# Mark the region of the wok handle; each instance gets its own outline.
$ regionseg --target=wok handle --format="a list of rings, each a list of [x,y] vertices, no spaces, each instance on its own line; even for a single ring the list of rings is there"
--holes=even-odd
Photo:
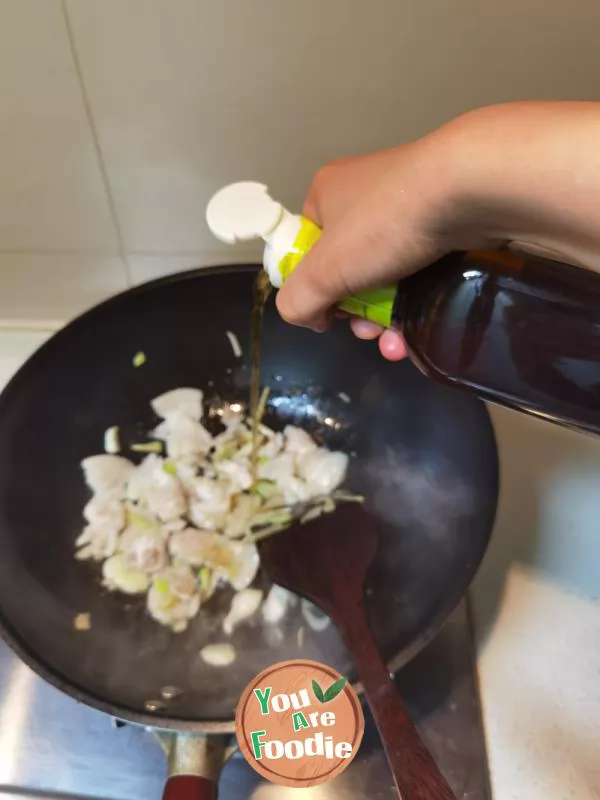
[[[168,776],[163,795],[163,800],[217,800],[219,776],[225,759],[228,737],[219,735],[203,736],[181,734],[169,735],[166,748],[168,759]]]
[[[340,604],[333,614],[357,669],[369,705],[373,714],[400,797],[404,800],[456,800],[455,796],[420,737],[416,727],[406,711],[404,704],[374,641],[366,618],[362,596],[353,604]]]
[[[218,796],[218,788],[217,784],[206,778],[195,775],[175,775],[168,778],[163,793],[163,800],[217,800]]]

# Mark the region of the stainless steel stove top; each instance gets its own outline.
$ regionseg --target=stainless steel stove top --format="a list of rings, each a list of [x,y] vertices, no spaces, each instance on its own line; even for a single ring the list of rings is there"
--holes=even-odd
[[[132,800],[160,798],[166,774],[166,759],[153,733],[127,725],[119,728],[107,716],[78,704],[42,681],[0,643],[0,800],[15,800],[26,797],[92,797],[96,800]],[[473,664],[471,632],[467,604],[463,601],[438,637],[397,676],[398,686],[427,743],[460,800],[488,800],[486,756]],[[396,796],[374,725],[368,714],[365,735],[358,757],[338,779],[325,786],[303,790],[303,797],[315,800],[391,800]],[[221,781],[219,800],[283,800],[294,791],[263,783],[238,753],[226,764]]]

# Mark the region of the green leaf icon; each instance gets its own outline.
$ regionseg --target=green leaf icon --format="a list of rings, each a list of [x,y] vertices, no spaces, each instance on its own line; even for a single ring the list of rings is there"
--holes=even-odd
[[[337,697],[341,692],[344,688],[347,683],[347,678],[343,677],[336,681],[328,688],[324,694],[324,702],[326,703],[331,701]]]
[[[313,692],[315,696],[319,702],[324,703],[325,699],[323,691],[317,681],[313,679],[312,682],[312,686]]]

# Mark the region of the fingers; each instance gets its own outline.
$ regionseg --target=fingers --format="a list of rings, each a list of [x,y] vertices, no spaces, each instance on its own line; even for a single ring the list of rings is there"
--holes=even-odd
[[[287,322],[320,331],[326,330],[329,326],[330,318],[330,309],[340,300],[351,293],[346,283],[343,271],[331,263],[331,268],[327,265],[328,253],[332,254],[331,236],[327,236],[327,241],[319,240],[310,251],[296,270],[294,270],[278,293],[276,300],[278,311]]]
[[[381,336],[379,340],[379,348],[383,357],[390,361],[399,361],[408,356],[406,345],[400,333],[394,330],[386,330]]]
[[[394,330],[385,330],[381,327],[369,321],[362,319],[353,317],[350,321],[350,327],[357,338],[364,340],[373,340],[379,338],[379,348],[381,353],[386,360],[393,361],[398,361],[404,359],[407,355],[407,349],[404,341],[400,333]]]
[[[355,336],[360,339],[365,340],[374,340],[382,334],[384,329],[382,327],[364,319],[356,317],[352,317],[350,320],[350,326]]]
[[[394,330],[385,330],[380,326],[366,320],[353,317],[350,321],[350,327],[357,338],[364,340],[373,340],[379,337],[379,349],[384,358],[390,361],[398,361],[404,359],[407,355],[407,349],[404,341],[400,333]]]

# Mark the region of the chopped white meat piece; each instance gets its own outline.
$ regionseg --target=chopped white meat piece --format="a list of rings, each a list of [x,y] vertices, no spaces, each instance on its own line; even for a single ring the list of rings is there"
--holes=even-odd
[[[232,460],[219,461],[216,466],[219,473],[227,477],[231,481],[233,493],[236,493],[240,491],[244,491],[250,488],[252,484],[252,477],[249,463],[244,462],[240,463]]]
[[[284,429],[285,445],[285,452],[292,453],[296,456],[301,456],[317,449],[317,445],[311,436],[304,429],[294,426],[289,425]]]
[[[162,524],[162,531],[167,535],[171,533],[180,531],[184,529],[187,525],[186,521],[180,518],[170,520]]]
[[[266,443],[261,446],[258,451],[259,459],[269,459],[273,458],[279,454],[283,448],[284,442],[283,434],[277,433],[267,439]]]
[[[159,524],[155,517],[141,507],[128,504],[125,508],[126,523],[129,528],[129,526],[140,529],[149,529],[156,530]]]
[[[129,594],[141,594],[145,593],[150,585],[150,578],[144,572],[134,569],[130,569],[127,565],[123,555],[118,554],[112,556],[105,561],[103,565],[103,583],[110,590],[117,590]]]
[[[87,485],[94,493],[103,494],[113,494],[120,499],[124,497],[128,480],[134,468],[134,464],[121,456],[106,454],[87,457],[81,463]]]
[[[173,534],[169,543],[169,549],[172,556],[182,560],[195,567],[206,566],[215,572],[217,576],[229,582],[235,589],[240,590],[246,588],[255,578],[259,564],[258,551],[254,545],[231,541],[219,534],[189,528],[181,532]]]
[[[198,457],[206,455],[213,445],[213,438],[207,429],[199,422],[178,412],[174,412],[154,430],[153,434],[156,438],[165,440],[168,456],[173,459],[184,459]]]
[[[140,570],[146,573],[156,572],[166,567],[166,545],[160,530],[142,529],[133,526],[126,529],[121,535],[119,541],[119,550],[123,555],[128,568]]]
[[[196,577],[192,570],[186,566],[171,566],[162,571],[160,577],[166,580],[173,595],[179,598],[184,599],[193,597],[197,591],[197,582]]]
[[[165,522],[179,518],[186,513],[187,505],[183,489],[178,479],[159,468],[154,474],[153,479],[149,485],[146,497],[146,502],[151,512]]]
[[[250,533],[252,517],[258,512],[261,503],[259,495],[246,495],[242,494],[237,497],[232,511],[228,513],[223,528],[224,535],[230,538],[237,538]]]
[[[197,477],[188,483],[190,489],[198,500],[205,505],[207,511],[216,512],[225,512],[229,511],[231,504],[232,487],[229,481],[225,478],[218,480],[214,480],[204,477]]]
[[[309,486],[302,480],[295,477],[290,477],[283,484],[283,492],[285,504],[290,505],[305,502],[320,492],[312,492]]]
[[[204,602],[211,598],[219,583],[218,578],[213,571],[206,567],[202,567],[198,573],[198,586],[202,602]]]
[[[206,528],[211,531],[223,527],[231,504],[231,485],[227,479],[215,480],[203,476],[190,479],[187,484],[189,495],[189,508],[188,515],[191,521],[200,528]]]
[[[154,579],[147,598],[147,607],[152,617],[162,624],[170,627],[176,632],[181,632],[186,629],[189,620],[196,616],[200,607],[201,600],[193,573],[189,568],[167,568]]]
[[[263,598],[263,591],[256,589],[246,589],[234,595],[230,609],[223,623],[224,632],[228,635],[232,634],[235,627],[250,617],[258,611]]]
[[[95,494],[84,508],[83,515],[87,522],[94,526],[108,526],[113,527],[119,532],[125,525],[125,508],[122,502],[113,495],[108,494]]]
[[[258,476],[262,479],[274,481],[281,489],[284,489],[286,482],[294,476],[294,458],[293,454],[284,452],[272,459],[263,463],[259,463],[258,470]]]
[[[187,504],[183,488],[178,478],[165,470],[165,463],[162,458],[154,454],[149,454],[136,469],[131,478],[128,488],[128,495],[130,499],[139,501],[147,507],[150,512],[166,522],[184,516],[187,510]]]
[[[225,667],[229,666],[235,661],[237,656],[235,648],[230,644],[224,643],[222,644],[215,644],[204,647],[200,652],[202,659],[208,664],[215,667]]]
[[[227,548],[227,544],[219,534],[188,527],[182,531],[174,533],[171,537],[169,543],[169,551],[172,557],[179,559],[195,567],[199,567],[204,565],[213,566],[208,561],[223,561],[230,557]]]
[[[227,511],[212,511],[207,508],[204,502],[192,498],[189,503],[188,515],[189,519],[196,527],[212,531],[222,530],[226,522],[227,516]]]
[[[89,524],[84,529],[82,533],[76,541],[76,546],[81,548],[76,554],[77,560],[85,560],[92,559],[98,561],[105,559],[111,556],[115,553],[117,546],[119,530],[116,526],[109,524],[100,525],[94,524]]]
[[[301,456],[298,462],[298,470],[299,474],[309,486],[311,491],[317,494],[328,494],[338,488],[345,478],[349,459],[345,453],[329,451],[321,448]]]
[[[230,545],[236,557],[236,562],[229,571],[228,579],[235,590],[240,591],[246,588],[252,583],[256,576],[259,568],[260,562],[259,554],[256,545],[235,541],[231,541]]]
[[[198,476],[198,468],[200,464],[197,458],[191,458],[189,459],[179,459],[175,462],[168,461],[168,463],[173,465],[175,473],[184,488],[187,492],[191,492],[193,483]]]
[[[298,601],[298,596],[281,586],[274,584],[271,588],[262,607],[262,615],[265,621],[270,624],[276,624],[282,620],[289,609],[297,605]]]
[[[179,388],[167,392],[153,399],[151,403],[152,408],[156,414],[164,419],[168,417],[173,413],[178,413],[196,421],[200,421],[203,414],[203,391],[193,388]]]

